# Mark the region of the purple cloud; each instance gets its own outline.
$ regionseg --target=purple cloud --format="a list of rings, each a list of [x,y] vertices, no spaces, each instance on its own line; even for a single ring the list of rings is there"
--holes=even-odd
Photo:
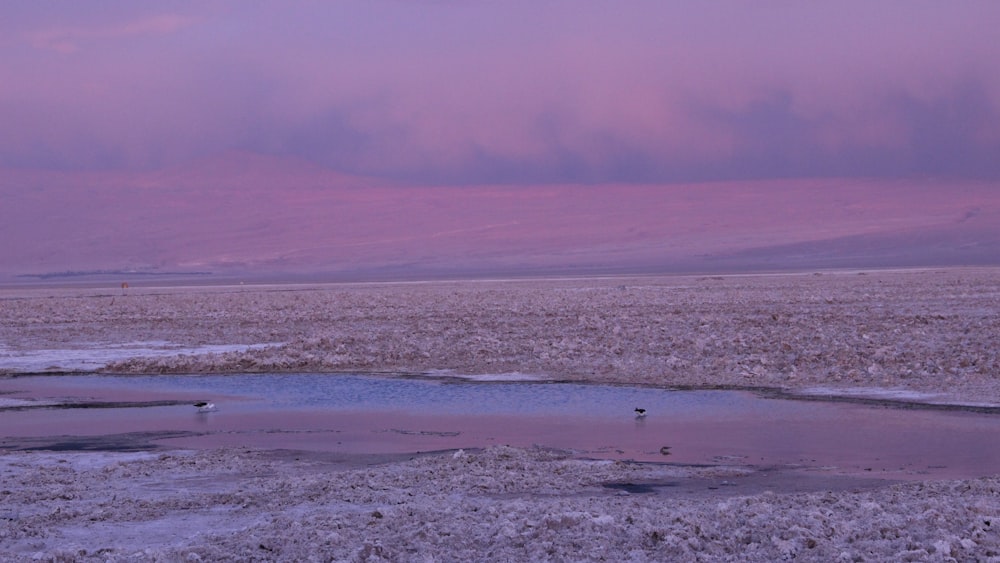
[[[172,2],[149,5],[120,2],[102,11],[74,4],[23,4],[0,8],[0,121],[0,166],[69,169],[158,169],[233,149],[303,157],[334,169],[416,183],[661,182],[802,176],[945,176],[1000,177],[1000,46],[994,37],[1000,9],[997,3],[908,2],[904,4],[852,2],[821,6],[795,3],[680,5],[638,1],[612,9],[604,2],[411,3],[360,2],[272,4]]]

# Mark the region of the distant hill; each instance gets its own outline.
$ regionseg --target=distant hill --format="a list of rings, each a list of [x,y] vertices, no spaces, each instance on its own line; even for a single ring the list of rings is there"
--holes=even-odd
[[[1000,264],[1000,184],[965,181],[784,180],[680,185],[403,186],[340,174],[299,159],[233,152],[168,170],[124,173],[0,170],[0,240],[0,275],[10,278],[19,275],[42,276],[70,272],[210,273],[214,275],[325,275],[345,277],[410,277],[495,273],[507,274],[742,270],[964,264]]]

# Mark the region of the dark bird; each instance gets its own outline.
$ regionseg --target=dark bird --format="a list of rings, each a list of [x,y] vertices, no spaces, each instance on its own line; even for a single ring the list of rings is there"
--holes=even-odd
[[[641,418],[646,416],[646,409],[637,407],[634,410],[635,413],[637,418]]]

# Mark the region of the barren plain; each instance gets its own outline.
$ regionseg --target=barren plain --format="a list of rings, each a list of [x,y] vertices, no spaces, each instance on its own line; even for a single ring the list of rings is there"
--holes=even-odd
[[[568,452],[497,447],[482,450],[380,459],[346,459],[249,449],[133,453],[0,451],[0,557],[10,560],[574,560],[899,560],[1000,561],[1000,468],[967,480],[884,482],[862,478],[820,482],[801,487],[762,477],[761,469],[731,464],[698,467],[580,459]],[[498,280],[410,283],[188,287],[99,287],[7,289],[0,291],[0,343],[5,354],[163,341],[189,347],[267,345],[238,351],[116,359],[101,370],[118,374],[292,372],[417,373],[441,369],[457,375],[527,374],[551,379],[667,387],[768,387],[846,397],[897,397],[911,402],[1000,405],[1000,270],[982,268],[771,275]]]

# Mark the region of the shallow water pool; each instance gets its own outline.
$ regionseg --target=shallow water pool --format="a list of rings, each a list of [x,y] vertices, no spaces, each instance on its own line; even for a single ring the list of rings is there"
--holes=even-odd
[[[585,457],[691,464],[772,466],[892,478],[965,477],[1000,473],[1000,416],[982,413],[893,408],[845,403],[787,400],[744,391],[685,391],[618,386],[557,383],[495,382],[486,383],[408,378],[310,374],[259,374],[214,376],[43,376],[0,380],[0,423],[0,448],[88,449],[166,446],[191,448],[224,446],[357,453],[400,453],[483,447],[499,444],[567,449]],[[213,400],[218,410],[201,414],[190,404],[197,400]],[[634,408],[645,408],[648,415],[636,419]]]

